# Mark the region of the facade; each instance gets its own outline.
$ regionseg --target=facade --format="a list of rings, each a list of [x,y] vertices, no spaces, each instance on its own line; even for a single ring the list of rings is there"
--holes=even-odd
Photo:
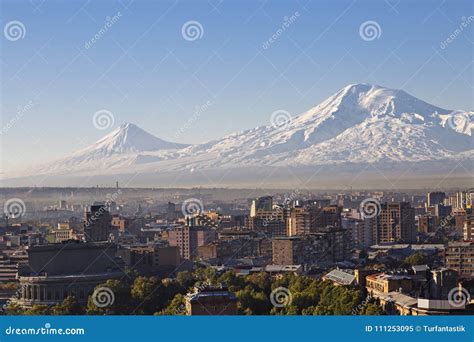
[[[52,232],[54,235],[54,241],[58,243],[61,242],[73,239],[75,239],[75,233],[73,229],[71,229],[68,223],[59,223],[57,229],[53,230]]]
[[[256,216],[258,211],[272,211],[273,209],[273,198],[270,196],[263,196],[265,197],[260,197],[252,201],[250,211],[250,217],[254,217]]]
[[[262,249],[262,241],[266,238],[239,238],[241,239],[220,240],[216,240],[208,244],[198,247],[198,255],[200,259],[215,259],[223,264],[231,259],[235,259],[247,257],[255,257],[264,255],[264,251]]]
[[[418,232],[424,233],[428,233],[433,232],[436,230],[437,224],[438,221],[436,217],[428,214],[429,215],[421,215],[417,216],[418,228]]]
[[[233,293],[229,292],[227,287],[222,284],[218,286],[207,285],[195,288],[193,293],[188,293],[185,298],[187,315],[237,315],[237,298]]]
[[[366,287],[369,292],[370,293],[374,291],[385,293],[393,292],[395,291],[407,293],[412,290],[412,280],[410,277],[402,275],[394,275],[382,273],[377,274],[373,274],[366,277]]]
[[[448,244],[445,253],[445,266],[450,269],[454,270],[458,273],[460,278],[467,279],[474,279],[474,242],[452,242]]]
[[[119,266],[120,260],[114,261],[116,246],[105,242],[81,242],[77,241],[61,244],[54,244],[30,247],[28,251],[28,265],[19,268],[18,273],[19,287],[17,297],[11,300],[25,308],[34,305],[50,305],[62,302],[68,296],[74,296],[78,303],[86,305],[89,296],[97,285],[102,283],[109,279],[122,278],[124,274]],[[56,256],[60,253],[60,257]]]
[[[401,202],[399,203],[386,203],[382,204],[380,213],[377,217],[377,227],[374,231],[373,241],[377,244],[399,242],[404,242],[408,243],[416,241],[416,232],[414,208],[412,208],[408,202]]]
[[[286,236],[287,234],[285,220],[285,213],[283,209],[279,208],[271,211],[261,210],[256,211],[255,216],[249,216],[247,222],[247,226],[250,230],[262,232],[270,236]]]
[[[427,195],[427,206],[429,207],[433,206],[437,204],[442,204],[446,197],[446,194],[443,192],[429,192]]]
[[[217,234],[215,229],[199,226],[183,226],[174,229],[168,232],[168,241],[170,246],[177,246],[179,249],[181,258],[186,260],[190,260],[194,258],[198,255],[198,248],[207,244],[217,239]]]
[[[132,246],[126,246],[120,249],[117,253],[124,261],[127,266],[143,275],[147,275],[168,274],[178,267],[181,261],[179,250],[179,248],[175,246],[155,245],[134,245]]]
[[[450,216],[452,211],[452,206],[450,205],[436,204],[434,207],[434,215],[439,218],[441,219],[445,219],[445,218]]]
[[[342,229],[346,230],[349,236],[350,241],[353,248],[365,249],[369,248],[372,244],[372,228],[370,224],[371,221],[369,219],[361,220],[356,218],[350,217],[343,217],[341,221]]]
[[[310,210],[303,207],[299,207],[295,208],[292,208],[289,215],[287,219],[287,236],[293,236],[302,235],[311,233],[312,229],[312,216]]]
[[[463,230],[464,240],[467,241],[473,241],[474,243],[474,216],[470,216],[465,220]]]
[[[90,206],[89,210],[85,211],[84,233],[85,241],[108,241],[111,231],[111,225],[112,219],[110,215],[109,211],[106,205],[102,204],[95,204]]]
[[[343,261],[348,258],[350,251],[347,241],[347,231],[340,229],[332,229],[325,232],[308,234],[298,236],[275,238],[272,241],[272,263],[275,265],[314,265],[320,262],[332,262]]]

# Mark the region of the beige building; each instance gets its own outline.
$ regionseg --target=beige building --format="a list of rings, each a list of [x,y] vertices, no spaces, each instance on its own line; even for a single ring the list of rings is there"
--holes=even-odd
[[[474,241],[474,216],[470,216],[465,220],[463,229],[464,235],[464,240],[467,241]]]
[[[69,224],[67,223],[58,223],[58,225],[57,229],[53,230],[52,232],[54,236],[54,241],[58,243],[76,238],[74,230],[70,228]]]
[[[311,215],[310,211],[306,209],[301,207],[302,208],[292,208],[290,212],[289,216],[287,220],[287,236],[293,236],[307,234],[311,233]]]
[[[404,292],[406,293],[412,291],[412,279],[409,277],[401,275],[394,275],[382,273],[374,274],[366,276],[366,287],[369,293],[375,291],[384,293],[388,293],[393,291]]]
[[[474,242],[453,242],[449,243],[445,251],[445,264],[447,268],[452,269],[458,272],[460,278],[470,279],[474,279]]]
[[[415,212],[408,202],[403,202],[399,203],[385,203],[381,205],[381,211],[377,218],[377,226],[374,232],[374,236],[373,240],[376,244],[396,242],[404,242],[408,243],[417,241],[416,240]]]

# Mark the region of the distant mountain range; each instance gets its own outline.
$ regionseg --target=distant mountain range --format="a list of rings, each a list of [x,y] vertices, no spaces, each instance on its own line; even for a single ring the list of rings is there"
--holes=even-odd
[[[396,90],[368,84],[353,84],[345,87],[315,107],[300,115],[292,118],[286,112],[278,113],[273,124],[235,133],[219,139],[196,145],[188,145],[168,142],[158,138],[131,123],[123,124],[94,144],[62,159],[26,170],[23,174],[7,175],[2,182],[15,184],[32,176],[50,181],[60,179],[62,184],[68,185],[68,179],[78,183],[87,179],[88,185],[93,185],[95,180],[106,181],[138,173],[151,185],[164,185],[180,173],[191,185],[193,177],[205,181],[206,175],[219,175],[219,180],[225,179],[224,185],[239,184],[239,177],[250,178],[252,174],[265,177],[272,183],[267,171],[271,170],[281,175],[281,169],[306,170],[314,175],[315,169],[324,166],[328,177],[338,177],[338,172],[356,172],[370,166],[377,170],[406,171],[408,167],[419,172],[421,165],[434,174],[446,172],[454,162],[472,171],[474,156],[474,112],[446,110],[420,100],[401,90]],[[212,185],[216,180],[208,179],[208,185]]]

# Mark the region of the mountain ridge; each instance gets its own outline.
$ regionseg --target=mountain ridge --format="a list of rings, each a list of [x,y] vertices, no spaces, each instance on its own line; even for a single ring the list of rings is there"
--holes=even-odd
[[[307,111],[295,117],[290,118],[281,125],[270,124],[231,134],[202,144],[190,145],[168,142],[154,136],[131,123],[124,124],[93,144],[62,159],[27,171],[43,174],[65,174],[98,175],[135,172],[153,173],[253,167],[284,167],[289,166],[340,165],[346,163],[367,164],[445,161],[472,160],[474,156],[473,124],[474,112],[447,110],[430,104],[403,91],[369,84],[350,84]]]

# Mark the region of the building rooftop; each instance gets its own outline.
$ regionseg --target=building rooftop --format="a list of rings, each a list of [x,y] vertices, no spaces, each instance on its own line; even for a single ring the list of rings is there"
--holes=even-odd
[[[338,284],[343,285],[351,285],[355,280],[355,276],[342,270],[338,269],[335,269],[330,272],[326,274],[323,278],[326,279],[330,280]]]
[[[378,297],[386,301],[390,301],[395,303],[403,307],[408,308],[415,307],[418,303],[418,299],[404,294],[399,292],[393,291],[394,292],[385,293],[377,292],[377,297]]]
[[[296,272],[302,270],[302,265],[268,265],[265,267],[265,271],[268,272]]]

